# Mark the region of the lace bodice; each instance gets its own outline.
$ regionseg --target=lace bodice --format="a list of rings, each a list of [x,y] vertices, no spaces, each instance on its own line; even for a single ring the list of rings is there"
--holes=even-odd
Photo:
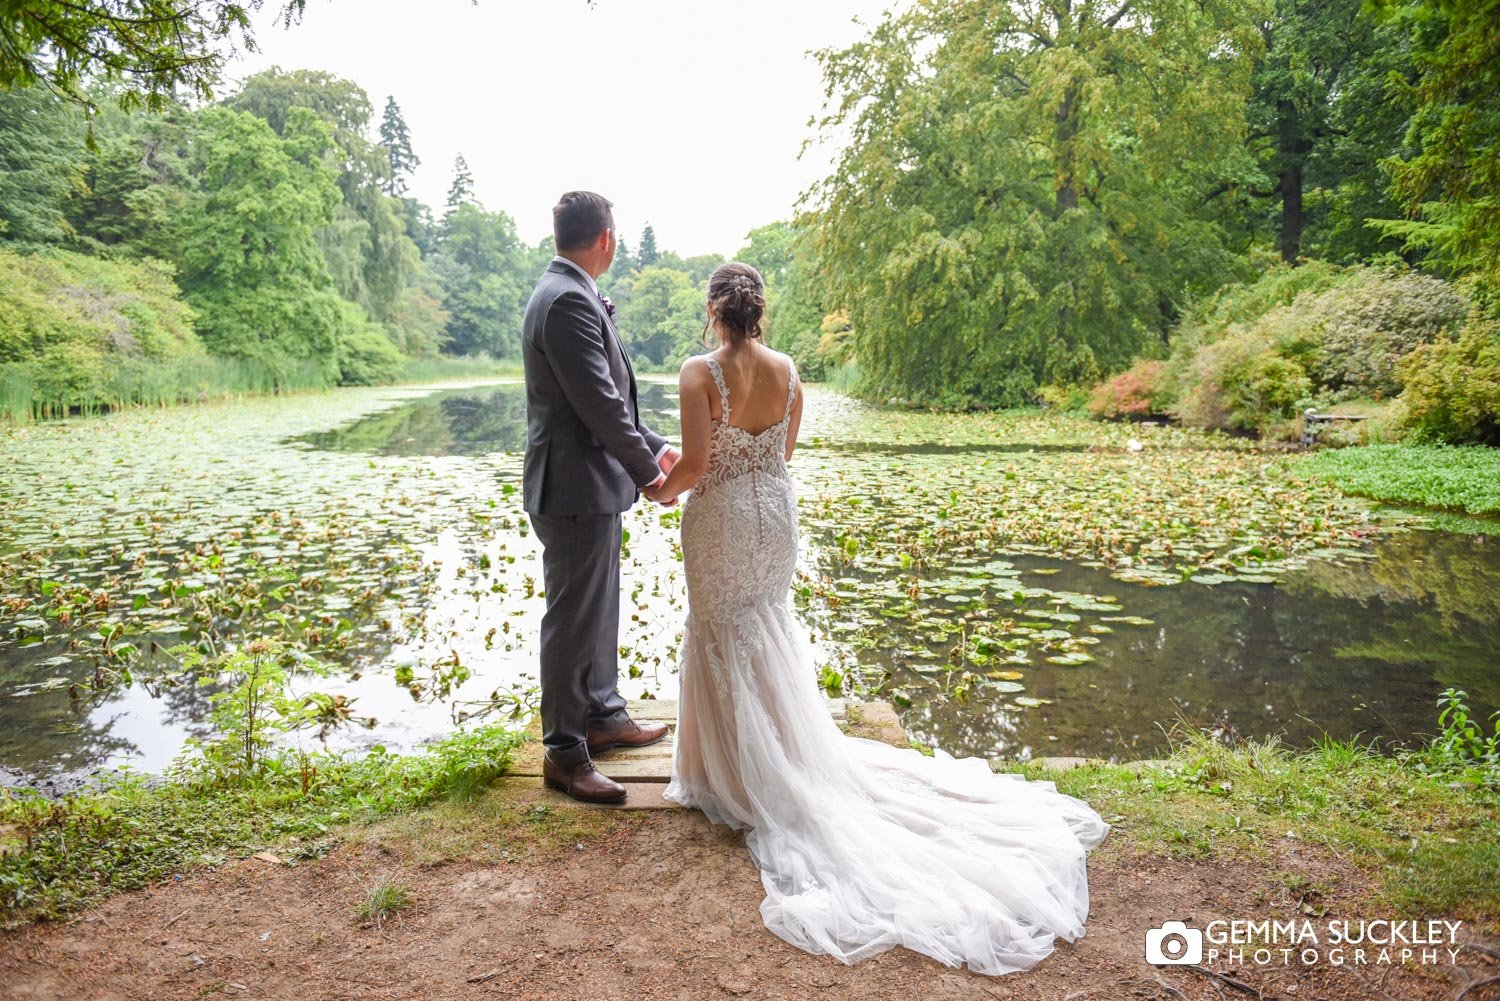
[[[747,473],[762,473],[786,479],[785,446],[795,394],[797,373],[794,363],[789,374],[784,415],[780,421],[756,434],[729,423],[731,410],[728,390],[720,363],[710,356],[706,361],[719,393],[721,417],[712,421],[709,464],[694,490],[696,496],[717,485]]]
[[[783,419],[756,434],[730,424],[731,403],[721,367],[712,357],[707,362],[719,393],[721,417],[713,421],[708,465],[683,506],[682,538],[691,616],[715,620],[736,620],[758,606],[788,602],[797,549],[796,499],[784,456],[797,380],[795,365],[789,374]]]

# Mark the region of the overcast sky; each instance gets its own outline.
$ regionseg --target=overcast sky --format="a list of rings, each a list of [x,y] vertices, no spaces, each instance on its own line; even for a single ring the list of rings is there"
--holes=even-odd
[[[752,227],[790,216],[797,195],[825,172],[830,152],[816,149],[797,159],[823,98],[820,71],[806,51],[851,42],[866,34],[853,17],[872,27],[896,0],[601,0],[591,9],[584,0],[309,0],[302,23],[286,30],[274,24],[271,2],[257,20],[258,53],[242,55],[227,68],[234,79],[270,67],[320,69],[354,80],[369,93],[377,126],[388,93],[397,97],[421,162],[412,192],[439,211],[448,190],[455,154],[463,153],[473,173],[477,197],[488,209],[509,212],[528,244],[550,234],[550,208],[565,189],[593,189],[613,200],[619,230],[633,249],[646,222],[655,228],[659,247],[687,255],[715,252],[732,255]]]

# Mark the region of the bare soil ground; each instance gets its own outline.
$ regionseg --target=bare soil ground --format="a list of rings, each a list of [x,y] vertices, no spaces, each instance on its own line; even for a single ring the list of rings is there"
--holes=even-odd
[[[1500,998],[1500,983],[1479,983],[1500,973],[1494,952],[1466,954],[1459,967],[1221,966],[1238,985],[1181,967],[1154,967],[1143,962],[1143,932],[1168,918],[1203,922],[1215,917],[1289,918],[1311,902],[1288,886],[1318,886],[1315,904],[1333,916],[1358,917],[1369,886],[1363,877],[1303,844],[1281,859],[1186,861],[1144,855],[1121,827],[1090,857],[1092,909],[1086,935],[1028,971],[996,978],[951,968],[900,948],[852,966],[797,950],[763,928],[758,909],[764,891],[739,834],[712,825],[695,810],[610,811],[559,803],[533,778],[509,778],[476,802],[441,807],[373,827],[317,857],[290,863],[265,855],[187,874],[169,885],[112,898],[68,923],[44,924],[0,936],[0,996],[9,999],[192,999],[218,996],[293,999],[624,999],[1112,999],[1448,999],[1471,987],[1464,1001]],[[413,907],[376,923],[353,916],[371,888],[385,880],[410,890]]]

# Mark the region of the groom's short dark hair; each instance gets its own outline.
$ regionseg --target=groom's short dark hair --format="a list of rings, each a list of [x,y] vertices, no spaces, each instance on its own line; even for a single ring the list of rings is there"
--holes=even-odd
[[[571,191],[563,194],[553,210],[555,246],[558,251],[580,250],[589,246],[606,230],[613,227],[612,203],[597,193],[586,191]]]

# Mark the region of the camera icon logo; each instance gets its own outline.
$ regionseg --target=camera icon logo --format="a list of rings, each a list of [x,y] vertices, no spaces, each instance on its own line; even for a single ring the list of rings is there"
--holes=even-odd
[[[1202,930],[1190,928],[1182,921],[1170,920],[1165,922],[1158,928],[1145,931],[1145,960],[1154,965],[1194,965],[1202,962],[1204,934]]]

